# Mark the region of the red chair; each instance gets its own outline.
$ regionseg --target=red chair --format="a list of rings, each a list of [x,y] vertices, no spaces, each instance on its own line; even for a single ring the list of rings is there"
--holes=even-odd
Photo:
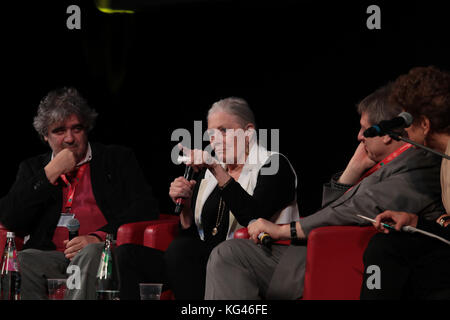
[[[315,229],[311,231],[308,237],[305,277],[303,296],[304,300],[359,300],[364,269],[362,257],[364,252],[371,237],[377,232],[375,228],[371,226],[367,227],[349,226],[329,226]]]
[[[362,282],[363,268],[362,255],[370,239],[377,231],[372,227],[344,226],[329,226],[315,229],[309,234],[307,248],[307,257],[303,300],[352,300],[359,299],[360,287]],[[165,251],[170,243],[177,236],[179,219],[173,216],[167,219],[162,215],[161,219],[156,222],[148,222],[143,234],[130,237],[129,243],[138,243],[150,247]],[[235,232],[234,238],[249,238],[247,228],[241,228]],[[172,291],[165,291],[160,299],[173,299]],[[138,234],[142,233],[143,223],[132,224]]]
[[[247,228],[242,228],[237,230],[236,230],[234,234],[234,238],[237,239],[248,239],[249,237],[248,231]]]
[[[145,246],[154,248],[163,251],[167,250],[170,244],[173,240],[178,234],[179,228],[179,218],[178,219],[172,219],[163,223],[151,225],[146,228],[144,232],[144,236],[143,243]]]
[[[362,257],[365,249],[371,237],[377,232],[375,228],[371,227],[345,226],[330,226],[313,229],[308,236],[306,265],[303,296],[302,300],[358,300],[359,298],[364,269]],[[235,232],[235,238],[249,238],[247,228],[242,228]]]
[[[128,243],[142,245],[165,251],[173,238],[171,233],[165,233],[168,231],[167,226],[178,226],[179,220],[179,216],[164,214],[160,214],[159,219],[155,220],[125,224],[119,227],[117,234],[117,246]],[[159,232],[152,237],[147,235],[147,238],[151,237],[149,245],[145,244],[144,241],[145,235],[152,232],[146,229],[153,230],[152,227]],[[161,225],[161,229],[157,228]]]
[[[144,233],[143,245],[163,251],[167,250],[168,247],[173,239],[177,236],[179,228],[179,219],[171,219],[168,221],[164,221],[160,223],[148,225],[145,230]],[[242,238],[246,239],[250,236],[248,236],[247,228],[241,228],[235,232],[234,238]]]
[[[144,235],[143,245],[160,250],[165,251],[176,236],[177,236],[179,228],[179,219],[172,219],[169,221],[165,221],[162,223],[148,225],[145,230]],[[246,228],[241,228],[235,232],[235,238],[248,238],[248,233]],[[169,290],[162,293],[161,300],[174,300],[174,296],[172,291]]]
[[[121,225],[117,232],[117,246],[128,243],[144,245],[165,251],[175,236],[178,230],[179,218],[178,216],[164,214],[160,214],[159,219],[155,220],[132,223]],[[0,224],[0,248],[2,256],[3,254],[3,250],[6,243],[6,237],[8,230]],[[164,300],[173,299],[172,291],[166,291],[161,295],[161,299]],[[19,251],[23,245],[23,238],[19,237],[15,237],[16,247]]]
[[[173,239],[177,236],[179,228],[179,218],[175,217],[178,219],[170,219],[170,221],[165,221],[162,223],[148,225],[145,230],[144,234],[143,245],[164,251],[166,250]],[[247,228],[241,228],[235,232],[234,238],[242,238],[246,239],[249,238]]]
[[[160,218],[158,220],[133,223],[122,225],[119,229],[117,235],[117,246],[127,243],[137,244],[142,245],[163,251],[165,251],[178,233],[179,227],[179,216],[163,214],[160,214]],[[173,300],[174,298],[172,291],[169,290],[162,292],[160,300]]]
[[[167,250],[168,247],[173,240],[177,236],[179,229],[179,218],[177,215],[176,218],[166,222],[158,224],[154,224],[149,226],[145,229],[144,236],[143,244],[148,247],[154,248],[163,251]],[[169,290],[162,292],[160,300],[174,300],[175,298],[171,290]]]
[[[118,229],[117,236],[117,246],[123,244],[127,243],[140,244],[142,245],[144,241],[144,231],[149,225],[162,224],[173,222],[178,224],[179,218],[178,216],[171,215],[165,214],[161,214],[158,220],[145,221],[141,222],[131,223],[123,225]],[[0,251],[3,255],[3,250],[6,243],[6,236],[8,231],[4,226],[0,224]],[[21,250],[23,246],[23,238],[16,236],[15,241],[17,250]],[[68,238],[68,233],[66,237],[63,232],[59,234],[64,238],[62,239],[56,239],[56,241],[62,241]]]

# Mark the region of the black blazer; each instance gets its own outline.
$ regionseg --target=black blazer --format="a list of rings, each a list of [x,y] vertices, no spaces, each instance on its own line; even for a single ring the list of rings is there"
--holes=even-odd
[[[91,143],[92,157],[90,164],[92,190],[98,206],[108,223],[98,230],[116,234],[117,230],[122,224],[139,221],[158,219],[158,207],[156,199],[153,197],[151,188],[147,183],[132,150],[121,146],[107,146],[99,144]],[[34,248],[44,250],[54,250],[55,246],[52,241],[53,235],[60,217],[62,205],[62,190],[63,182],[60,180],[57,186],[52,185],[48,180],[45,174],[44,168],[51,159],[51,152],[25,160],[21,163],[14,183],[8,194],[0,200],[0,222],[7,228],[22,236],[30,234],[30,238],[23,248]]]

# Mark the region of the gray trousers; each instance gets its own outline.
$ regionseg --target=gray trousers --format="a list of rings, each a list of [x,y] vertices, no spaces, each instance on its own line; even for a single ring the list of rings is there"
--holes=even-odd
[[[69,266],[78,266],[80,271],[80,289],[67,289],[65,299],[72,300],[95,300],[95,279],[100,260],[101,254],[104,244],[102,243],[94,243],[86,246],[69,262],[62,252],[54,251],[45,251],[34,249],[26,249],[18,252],[18,256],[21,274],[21,299],[26,300],[42,300],[48,299],[47,292],[47,279],[54,278],[66,278],[71,275],[66,273]]]
[[[223,242],[213,250],[208,260],[206,281],[205,300],[257,300],[263,298],[275,300],[280,299],[293,300],[301,297],[303,289],[306,255],[306,246],[289,246],[273,245],[270,250],[263,246],[254,244],[253,240],[241,239],[231,239]]]

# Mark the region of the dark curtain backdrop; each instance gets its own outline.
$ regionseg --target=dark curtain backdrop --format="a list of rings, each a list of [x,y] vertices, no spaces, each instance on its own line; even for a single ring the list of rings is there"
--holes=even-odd
[[[161,212],[172,212],[173,206],[168,196],[169,183],[183,172],[183,167],[172,164],[169,154],[176,143],[170,140],[171,134],[177,128],[193,129],[194,120],[204,120],[210,105],[218,99],[233,95],[247,99],[255,112],[259,128],[280,129],[280,151],[288,156],[297,172],[299,180],[299,203],[302,216],[310,214],[320,207],[322,185],[334,173],[343,169],[356,148],[359,119],[354,107],[360,100],[388,81],[416,66],[434,65],[449,70],[449,42],[450,20],[443,1],[291,1],[217,1],[159,5],[149,5],[134,14],[105,14],[97,10],[93,1],[48,1],[3,2],[0,22],[2,37],[2,116],[1,135],[3,139],[0,196],[7,193],[14,180],[20,161],[49,149],[39,139],[32,126],[32,120],[40,100],[50,89],[69,85],[77,87],[100,114],[90,139],[109,144],[121,144],[133,148],[148,180],[160,202]],[[372,4],[380,5],[382,12],[382,29],[373,31],[366,29],[366,8]],[[82,13],[81,30],[68,30],[66,26],[66,8],[73,3],[79,5]]]

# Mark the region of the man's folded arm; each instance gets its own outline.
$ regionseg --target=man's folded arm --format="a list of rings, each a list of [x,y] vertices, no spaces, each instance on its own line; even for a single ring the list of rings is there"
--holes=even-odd
[[[0,221],[5,227],[18,233],[28,233],[34,222],[40,218],[40,214],[47,201],[58,196],[59,187],[51,184],[48,180],[43,167],[36,171],[32,170],[27,162],[22,162],[19,166],[18,174],[14,183],[7,195],[0,199]]]
[[[422,215],[427,219],[435,219],[444,211],[440,197],[429,194],[423,192],[422,187],[414,188],[411,184],[409,179],[405,178],[405,175],[396,175],[382,181],[362,190],[357,190],[356,194],[345,200],[333,203],[313,214],[302,219],[301,225],[306,237],[310,231],[318,227],[338,225],[369,225],[371,224],[355,215],[360,214],[373,218],[380,213],[386,210],[405,211]]]

